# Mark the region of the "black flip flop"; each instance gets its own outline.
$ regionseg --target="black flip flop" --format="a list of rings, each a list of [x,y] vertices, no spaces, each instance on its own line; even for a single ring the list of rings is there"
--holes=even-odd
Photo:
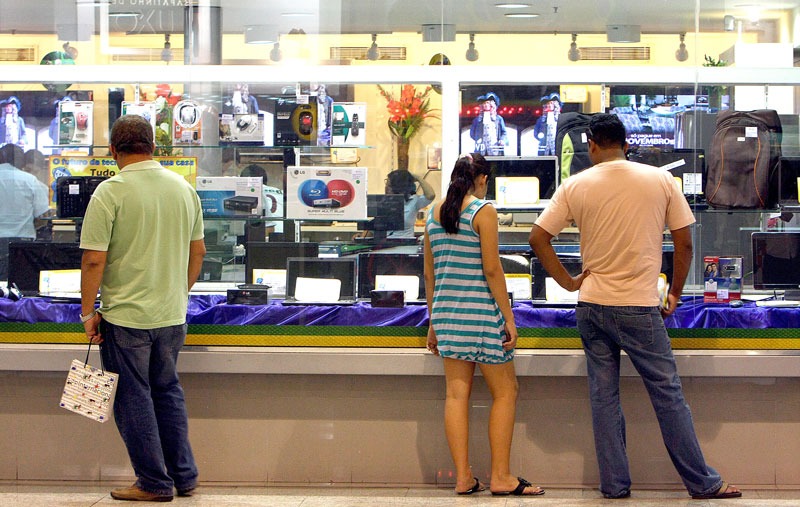
[[[474,493],[483,491],[485,490],[485,486],[481,484],[478,478],[474,476],[475,483],[471,489],[461,492],[456,492],[457,495],[470,495]]]
[[[524,492],[527,487],[533,487],[533,485],[522,477],[517,477],[519,482],[517,486],[513,491],[497,492],[492,491],[492,495],[499,496],[513,495],[514,496],[534,496],[543,495],[545,492],[545,490],[540,488],[536,491],[532,493],[526,493]]]
[[[741,491],[728,491],[730,484],[724,481],[720,487],[716,492],[707,494],[693,494],[691,499],[719,499],[738,498],[742,496]]]

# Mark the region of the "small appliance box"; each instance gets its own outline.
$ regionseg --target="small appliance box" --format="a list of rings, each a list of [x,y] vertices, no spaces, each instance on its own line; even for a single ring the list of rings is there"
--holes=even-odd
[[[65,100],[58,103],[58,144],[69,146],[84,146],[93,144],[93,102],[89,101],[69,101]]]
[[[367,107],[366,103],[339,102],[335,102],[333,106],[332,131],[332,146],[362,146],[366,145],[366,112]]]
[[[201,202],[203,216],[208,217],[238,217],[261,216],[263,212],[262,191],[262,179],[258,177],[197,177],[196,182],[196,190]]]
[[[188,100],[179,101],[174,107],[173,112],[173,144],[194,144],[198,145],[202,144],[202,112],[198,104],[193,101]]]
[[[245,143],[259,145],[264,145],[266,140],[265,117],[264,113],[243,114],[237,113],[231,114],[223,113],[219,115],[219,135],[221,143]]]
[[[743,258],[739,256],[723,257],[725,256],[704,256],[704,302],[717,303],[727,303],[733,300],[740,300],[742,295],[743,269]]]
[[[367,168],[357,167],[296,166],[287,168],[286,218],[304,220],[343,220],[350,221],[367,219]]]

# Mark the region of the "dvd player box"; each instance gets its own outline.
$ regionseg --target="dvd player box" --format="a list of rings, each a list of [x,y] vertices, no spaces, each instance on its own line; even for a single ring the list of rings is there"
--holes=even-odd
[[[286,217],[291,219],[337,221],[367,220],[367,169],[362,167],[297,166],[287,168]]]
[[[258,177],[198,177],[196,181],[196,188],[201,204],[204,217],[246,217],[261,216],[263,212],[262,189],[262,180]]]

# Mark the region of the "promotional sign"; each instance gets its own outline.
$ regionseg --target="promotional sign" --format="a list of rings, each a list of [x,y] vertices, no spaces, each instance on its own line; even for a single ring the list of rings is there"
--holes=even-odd
[[[258,177],[199,177],[197,181],[196,190],[201,202],[204,217],[238,217],[261,216],[263,212],[262,191],[262,179]]]
[[[347,167],[299,166],[287,168],[287,206],[286,217],[292,219],[315,220],[367,220],[367,169],[363,167]]]
[[[49,161],[49,172],[50,206],[55,208],[56,200],[56,182],[59,177],[70,176],[97,176],[112,177],[119,172],[116,162],[110,157],[74,156],[50,156]],[[184,177],[187,182],[194,186],[197,173],[197,157],[154,157],[163,167]]]
[[[84,146],[93,144],[93,102],[89,101],[69,101],[65,100],[58,103],[58,140],[56,144],[70,146]]]
[[[198,104],[190,100],[179,101],[174,107],[173,112],[173,144],[194,144],[198,145],[202,144],[202,112]]]
[[[332,133],[332,146],[361,146],[366,145],[366,111],[367,107],[366,103],[339,102],[335,102],[333,106]]]

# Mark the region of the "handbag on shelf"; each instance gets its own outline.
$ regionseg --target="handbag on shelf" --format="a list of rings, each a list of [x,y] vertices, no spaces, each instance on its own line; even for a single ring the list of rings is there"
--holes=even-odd
[[[87,351],[86,359],[82,362],[78,359],[73,360],[70,367],[60,402],[61,407],[96,421],[103,423],[110,419],[114,401],[119,375],[115,373],[105,371],[102,367],[98,369],[87,364],[91,347],[91,342]]]

